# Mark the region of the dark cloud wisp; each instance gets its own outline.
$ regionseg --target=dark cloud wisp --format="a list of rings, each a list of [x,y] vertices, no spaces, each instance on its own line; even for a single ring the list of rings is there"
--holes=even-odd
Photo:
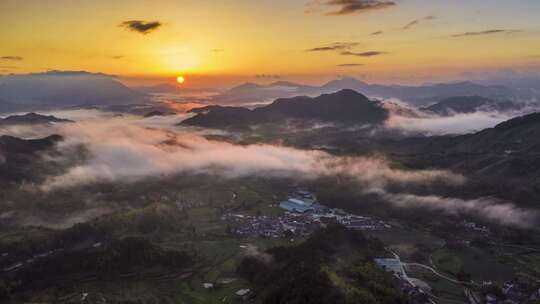
[[[420,19],[416,19],[406,24],[402,29],[404,30],[408,30],[416,26],[422,22],[423,21],[429,21],[434,20],[438,17],[431,15],[425,17]]]
[[[259,74],[255,75],[256,78],[261,79],[280,79],[281,77],[280,75],[272,74]]]
[[[367,57],[371,57],[380,55],[387,54],[387,52],[377,51],[369,51],[357,52],[353,50],[353,49],[360,44],[356,42],[337,42],[332,44],[324,46],[312,48],[305,51],[310,52],[335,52],[340,55],[345,56]],[[341,64],[337,66],[342,66]]]
[[[354,47],[359,45],[359,43],[355,42],[337,42],[330,45],[323,46],[310,49],[309,49],[305,51],[312,52],[335,51],[344,50],[348,50]]]
[[[377,51],[358,52],[345,51],[340,53],[341,55],[348,56],[367,57],[372,57],[387,54],[387,52]]]
[[[405,25],[402,29],[405,30],[407,30],[413,27],[418,24],[419,24],[420,20],[416,19],[417,20],[414,20]]]
[[[356,63],[345,63],[343,64],[338,64],[337,67],[355,67],[364,66],[364,64]]]
[[[501,34],[512,34],[521,32],[521,30],[498,29],[491,29],[493,30],[478,31],[472,32],[468,32],[451,35],[451,37],[459,38],[459,37],[480,36],[486,35]]]
[[[308,3],[309,9],[307,10],[308,12],[324,10],[324,7],[330,7],[334,9],[330,11],[325,13],[323,15],[345,15],[356,14],[368,11],[386,8],[391,7],[396,5],[396,1],[384,0],[319,0],[315,0]]]
[[[156,30],[163,25],[160,22],[156,21],[152,21],[132,20],[128,20],[130,21],[125,21],[120,24],[120,26],[139,33],[145,35],[151,32]]]
[[[25,58],[18,56],[2,56],[1,58],[0,56],[0,60],[13,61],[21,61]]]

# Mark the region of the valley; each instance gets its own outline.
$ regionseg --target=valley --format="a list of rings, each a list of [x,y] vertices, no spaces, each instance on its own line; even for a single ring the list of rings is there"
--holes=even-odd
[[[327,303],[330,296],[345,303],[378,299],[400,303],[483,303],[488,296],[521,300],[534,296],[533,289],[540,279],[540,239],[537,235],[537,143],[533,140],[540,129],[538,114],[525,114],[484,130],[468,134],[441,135],[411,134],[387,124],[395,113],[425,119],[414,110],[373,100],[349,89],[315,98],[302,97],[280,100],[255,110],[217,106],[197,107],[188,114],[176,111],[182,107],[161,103],[156,108],[117,108],[113,112],[84,108],[55,111],[55,115],[37,114],[6,116],[1,127],[8,135],[1,136],[2,170],[0,254],[1,294],[13,303],[21,301],[67,303],[240,303],[251,302],[270,303],[278,298],[293,302],[305,296],[312,303]],[[400,265],[398,275],[381,265]],[[268,282],[284,282],[273,288]],[[297,285],[299,275],[307,278]],[[502,186],[498,176],[506,176]]]

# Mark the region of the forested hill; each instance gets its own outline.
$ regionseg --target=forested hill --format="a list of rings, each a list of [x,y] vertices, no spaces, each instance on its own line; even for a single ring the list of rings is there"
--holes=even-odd
[[[395,286],[391,275],[378,268],[373,261],[373,257],[388,255],[381,242],[367,238],[357,231],[353,231],[339,225],[331,225],[327,228],[320,230],[311,236],[306,242],[294,247],[275,247],[258,256],[249,256],[244,259],[239,267],[238,272],[256,286],[256,299],[262,303],[286,303],[290,304],[309,303],[314,304],[321,303],[407,303],[406,299]]]
[[[247,127],[251,125],[270,123],[282,123],[288,120],[315,121],[339,124],[382,124],[388,117],[388,112],[379,102],[370,100],[364,95],[352,90],[345,89],[331,94],[325,94],[314,98],[303,96],[277,99],[270,105],[252,110],[239,107],[230,107],[210,106],[206,108],[196,110],[197,115],[182,122],[183,125],[188,125],[215,128]]]

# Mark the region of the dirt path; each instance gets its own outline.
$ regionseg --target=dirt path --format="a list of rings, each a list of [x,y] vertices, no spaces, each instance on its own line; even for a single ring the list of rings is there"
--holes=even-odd
[[[434,268],[423,264],[415,263],[403,263],[406,267],[410,266],[414,266],[423,268],[431,271],[432,272],[436,275],[449,281],[457,284],[472,285],[474,285],[470,282],[460,281],[452,278],[439,272],[435,269]]]

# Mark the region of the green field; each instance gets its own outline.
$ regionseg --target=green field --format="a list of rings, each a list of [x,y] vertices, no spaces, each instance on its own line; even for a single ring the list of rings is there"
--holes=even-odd
[[[538,253],[532,253],[528,254],[518,255],[516,258],[518,262],[519,263],[526,267],[532,274],[536,276],[540,276],[540,254]]]
[[[464,303],[466,299],[463,292],[463,286],[460,285],[439,277],[431,272],[423,269],[418,269],[416,270],[407,272],[410,277],[417,278],[427,283],[432,288],[431,293],[435,296],[438,303],[446,303],[450,304],[459,303]]]
[[[505,256],[494,253],[475,247],[466,247],[459,249],[450,249],[446,248],[435,251],[432,256],[433,263],[435,264],[436,268],[444,272],[455,275],[462,269],[467,273],[471,274],[472,278],[475,282],[490,281],[501,283],[511,279],[515,276],[516,271],[515,267],[511,264],[509,259]]]
[[[443,272],[455,275],[456,274],[463,269],[463,262],[460,255],[447,249],[439,249],[432,254],[432,260],[437,269]]]
[[[108,216],[102,217],[97,223],[111,232],[115,238],[136,237],[146,239],[163,248],[186,252],[194,257],[194,263],[176,273],[168,269],[148,269],[149,273],[129,279],[108,281],[92,280],[85,282],[74,281],[75,288],[49,288],[33,295],[32,300],[54,302],[59,299],[66,303],[80,302],[80,295],[87,292],[96,297],[103,296],[110,301],[141,301],[145,303],[239,303],[240,299],[234,295],[237,290],[250,287],[247,282],[238,277],[236,270],[246,251],[243,247],[247,245],[260,251],[276,246],[293,246],[305,240],[301,238],[276,240],[259,238],[239,239],[227,234],[227,223],[220,218],[226,211],[251,215],[261,214],[275,216],[283,214],[277,203],[298,187],[285,180],[259,178],[254,180],[240,179],[208,180],[191,177],[183,177],[165,182],[148,183],[139,189],[127,186],[108,198],[128,207]],[[451,275],[463,270],[471,274],[474,281],[488,280],[502,282],[511,278],[518,270],[533,275],[540,273],[540,255],[512,249],[505,251],[466,247],[459,249],[448,249],[444,240],[431,234],[427,230],[413,229],[393,222],[394,229],[364,232],[369,236],[379,239],[406,262],[417,262],[429,265],[431,259],[438,270]],[[462,287],[427,272],[409,274],[428,283],[442,303],[458,303],[464,300]],[[41,243],[52,233],[46,229],[21,228],[19,231],[0,233],[0,243],[5,245],[23,243]],[[176,206],[178,201],[194,203],[185,209]],[[204,289],[203,283],[214,283],[215,289]],[[333,275],[329,276],[337,284],[346,286]],[[162,192],[163,187],[178,190]]]
[[[365,234],[376,238],[382,241],[386,246],[399,255],[402,260],[407,261],[415,260],[416,262],[429,263],[429,257],[428,253],[440,248],[444,245],[445,241],[427,233],[417,230],[394,227],[393,229],[378,231],[366,231]]]

